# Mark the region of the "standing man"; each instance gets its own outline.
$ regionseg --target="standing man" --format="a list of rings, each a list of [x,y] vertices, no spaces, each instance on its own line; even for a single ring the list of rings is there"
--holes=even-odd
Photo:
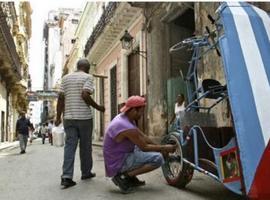
[[[41,128],[41,132],[40,130],[42,139],[42,144],[45,144],[46,137],[47,131],[46,125],[47,124],[43,123]]]
[[[135,176],[142,174],[147,173],[160,167],[164,162],[162,154],[165,155],[176,150],[176,145],[169,144],[167,145],[160,145],[156,144],[148,137],[142,133],[136,125],[135,121],[140,119],[143,114],[146,103],[144,97],[138,96],[130,96],[126,102],[124,107],[120,110],[122,112],[114,118],[109,125],[106,131],[103,148],[104,161],[105,163],[106,176],[111,177],[114,184],[118,186],[123,193],[127,193],[131,191],[133,187],[144,185],[145,181],[141,181]]]
[[[63,173],[61,177],[61,185],[68,187],[76,185],[76,182],[73,181],[74,164],[75,154],[78,142],[79,140],[80,146],[81,176],[81,180],[89,179],[97,176],[91,171],[93,163],[92,158],[92,126],[93,126],[91,106],[104,113],[105,109],[104,106],[98,105],[90,96],[94,91],[93,77],[89,73],[90,65],[87,59],[80,59],[77,63],[77,71],[74,72],[63,77],[60,89],[57,106],[57,116],[55,124],[57,127],[61,122],[61,116],[63,112],[63,124],[66,135],[64,151]]]
[[[25,112],[23,110],[20,114],[21,117],[17,120],[16,125],[16,137],[19,137],[19,140],[21,152],[20,153],[22,154],[26,153],[27,142],[29,134],[29,128],[34,129],[32,124],[30,122],[25,116]]]
[[[177,97],[175,105],[174,114],[172,120],[171,118],[170,124],[176,129],[180,129],[181,121],[180,123],[181,113],[185,111],[185,107],[186,107],[185,103],[185,99],[184,94],[180,93]]]

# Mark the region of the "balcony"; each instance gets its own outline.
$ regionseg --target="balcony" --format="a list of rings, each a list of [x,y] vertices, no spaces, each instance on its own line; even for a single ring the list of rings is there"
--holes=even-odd
[[[133,22],[141,15],[141,9],[133,7],[127,2],[110,2],[104,11],[102,15],[90,36],[85,46],[84,54],[93,62],[98,63],[101,58],[109,51],[111,47],[119,41],[125,29],[127,29],[131,24]]]
[[[89,52],[92,47],[99,36],[100,36],[104,29],[107,23],[109,22],[110,18],[112,18],[117,7],[117,2],[110,2],[104,11],[97,24],[94,28],[92,33],[87,42],[85,46],[85,48],[84,52],[85,56],[88,55]]]
[[[13,38],[11,34],[10,29],[6,21],[6,17],[1,7],[0,8],[0,54],[2,61],[3,59],[7,65],[3,66],[0,66],[1,68],[5,67],[9,67],[11,68],[11,72],[13,75],[15,74],[16,79],[19,80],[21,79],[21,69],[20,62],[19,58]],[[1,71],[5,71],[5,70],[10,73],[10,70],[6,69],[2,69]]]

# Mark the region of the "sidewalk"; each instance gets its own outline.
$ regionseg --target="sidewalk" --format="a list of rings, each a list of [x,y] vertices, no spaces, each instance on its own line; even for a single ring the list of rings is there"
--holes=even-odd
[[[1,142],[0,145],[0,151],[1,151],[8,148],[15,148],[19,147],[19,141],[14,141],[16,142]],[[103,142],[101,141],[93,141],[92,144],[94,146],[102,147],[103,146]]]
[[[94,141],[93,139],[92,144],[94,146],[102,147],[103,145],[103,141]]]
[[[0,151],[1,151],[8,148],[14,148],[19,147],[19,141],[14,141],[16,142],[1,142],[0,145]]]

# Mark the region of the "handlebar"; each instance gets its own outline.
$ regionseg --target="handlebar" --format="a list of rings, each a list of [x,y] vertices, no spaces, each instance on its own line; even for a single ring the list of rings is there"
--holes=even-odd
[[[207,25],[205,28],[207,33],[201,36],[195,36],[182,40],[184,41],[179,42],[172,46],[169,50],[170,53],[181,50],[181,49],[189,47],[192,49],[193,48],[206,46],[210,46],[210,48],[215,48],[216,50],[217,55],[220,57],[221,55],[219,50],[217,49],[216,44],[215,37],[217,36],[215,31],[210,31],[209,27]],[[211,22],[213,25],[215,22],[215,21],[210,14],[209,16],[208,14],[208,18]],[[209,41],[210,38],[210,43]]]
[[[211,24],[215,24],[215,20],[216,21],[209,13],[207,16],[208,18],[211,22]]]
[[[216,35],[213,31],[212,33],[207,25],[206,27],[205,27],[210,39],[214,45],[215,43],[215,39],[213,39],[217,36]],[[216,48],[218,47],[215,47],[217,55],[220,57],[221,55],[218,49]],[[212,25],[215,21],[209,14],[208,17],[209,17],[213,20],[210,21],[212,21]]]
[[[187,38],[182,41],[179,42],[172,46],[169,50],[170,54],[172,52],[178,51],[184,48],[191,47],[191,48],[195,46],[205,46],[209,43],[208,42],[204,36],[200,36],[202,37],[193,37]]]

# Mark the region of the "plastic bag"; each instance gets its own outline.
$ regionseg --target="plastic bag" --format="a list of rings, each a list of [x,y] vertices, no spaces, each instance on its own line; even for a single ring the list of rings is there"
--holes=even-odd
[[[63,126],[59,126],[61,125],[57,126],[56,126],[52,128],[53,144],[54,146],[59,147],[64,146],[64,130]]]

